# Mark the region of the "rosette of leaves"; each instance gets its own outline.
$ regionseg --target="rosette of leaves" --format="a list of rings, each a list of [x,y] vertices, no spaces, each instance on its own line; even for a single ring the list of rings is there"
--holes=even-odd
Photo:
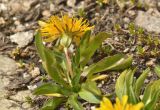
[[[53,80],[53,82],[43,84],[36,89],[35,88],[34,94],[39,95],[45,95],[54,97],[52,98],[46,102],[42,108],[42,110],[53,110],[57,108],[61,103],[66,104],[76,110],[82,110],[84,109],[81,103],[79,102],[84,101],[82,102],[86,101],[90,103],[94,103],[95,104],[100,102],[102,97],[103,97],[101,92],[96,83],[95,80],[96,79],[104,77],[104,75],[97,74],[95,74],[103,71],[120,70],[127,68],[131,65],[132,59],[132,57],[121,54],[115,54],[117,55],[107,57],[95,63],[88,66],[88,63],[91,58],[94,54],[95,52],[101,45],[104,40],[111,36],[112,35],[102,32],[101,32],[94,36],[91,36],[91,31],[87,31],[83,36],[78,47],[77,47],[75,52],[69,54],[65,48],[66,53],[61,51],[57,49],[50,49],[43,45],[42,39],[40,34],[38,31],[35,37],[35,44],[40,57],[42,59],[42,63],[45,70]],[[67,68],[70,64],[71,68]],[[68,74],[69,71],[72,74]]]
[[[150,70],[148,67],[147,69],[143,71],[143,73],[137,78],[138,79],[134,78],[134,74],[136,70],[137,69],[132,70],[130,69],[126,70],[123,72],[122,73],[117,80],[115,89],[117,97],[118,96],[121,100],[124,94],[129,96],[128,99],[130,103],[136,104],[140,102],[143,102],[144,106],[144,110],[158,110],[160,109],[157,105],[156,107],[158,100],[159,102],[160,90],[160,80],[156,80],[152,82],[150,82],[145,88],[144,86],[144,82],[148,74],[149,72],[150,74]]]

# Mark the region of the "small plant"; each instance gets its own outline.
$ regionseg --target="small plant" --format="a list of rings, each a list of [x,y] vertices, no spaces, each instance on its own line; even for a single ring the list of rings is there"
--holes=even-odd
[[[132,23],[130,23],[129,26],[129,33],[132,37],[131,36],[131,40],[133,36],[136,36],[137,38],[136,42],[137,44],[137,54],[142,56],[146,56],[146,55],[150,56],[154,56],[155,57],[160,55],[160,51],[159,47],[160,45],[160,41],[158,37],[159,36],[151,36],[151,34],[147,33],[145,33],[143,29],[139,27],[134,27],[136,26]],[[145,47],[148,46],[148,48]]]
[[[102,32],[98,33],[97,35],[93,36],[90,30],[94,27],[90,27],[87,21],[80,18],[79,19],[65,15],[61,18],[53,15],[50,19],[45,22],[41,21],[39,23],[41,27],[40,28],[35,37],[35,44],[40,57],[42,61],[43,66],[46,71],[53,80],[53,82],[43,84],[34,91],[34,94],[39,95],[45,95],[53,97],[47,102],[46,102],[42,108],[42,110],[53,110],[57,108],[60,104],[65,103],[68,107],[68,105],[72,108],[76,110],[82,110],[84,109],[79,99],[87,101],[90,103],[99,103],[103,96],[100,90],[96,85],[96,79],[102,79],[106,77],[106,75],[101,74],[95,74],[103,71],[112,70],[119,70],[124,69],[130,66],[132,61],[132,56],[129,57],[122,54],[115,54],[117,55],[107,57],[101,60],[96,63],[88,65],[88,63],[96,51],[101,45],[102,41],[111,36],[112,35]],[[43,41],[48,42],[53,42],[54,46],[48,49],[43,43]],[[71,52],[69,49],[71,44],[75,44],[75,51]]]
[[[144,31],[144,29],[139,27],[136,27],[134,23],[130,23],[127,30],[123,30],[121,26],[118,24],[116,24],[114,28],[115,28],[115,31],[121,35],[123,35],[128,38],[127,39],[122,36],[121,41],[118,42],[127,42],[127,45],[136,45],[136,55],[140,57],[158,57],[160,54],[160,40],[158,35],[155,35]]]
[[[128,97],[128,99],[129,103],[136,104],[139,102],[143,102],[144,106],[144,110],[158,110],[160,109],[155,109],[160,95],[160,80],[152,81],[154,82],[149,83],[145,89],[143,88],[144,82],[147,76],[147,75],[150,71],[150,69],[147,69],[144,71],[143,72],[138,79],[134,78],[134,74],[136,70],[136,69],[133,70],[129,69],[122,72],[122,73],[117,80],[115,89],[117,95],[119,99],[123,99],[121,98],[125,95],[129,96]]]

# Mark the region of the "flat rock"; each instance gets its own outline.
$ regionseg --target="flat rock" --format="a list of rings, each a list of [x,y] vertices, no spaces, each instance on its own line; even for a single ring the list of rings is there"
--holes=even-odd
[[[29,31],[25,32],[19,32],[15,34],[10,36],[11,41],[17,43],[18,45],[18,47],[23,47],[27,46],[31,41],[32,43],[33,37],[33,31]]]
[[[1,110],[22,110],[22,108],[20,108],[18,104],[15,102],[11,100],[5,99],[1,100],[0,101],[0,106]]]
[[[5,78],[4,79],[1,75],[0,78],[0,100],[4,98],[7,94],[7,90],[5,90],[5,87],[8,83],[9,85],[9,79]]]
[[[137,16],[135,20],[135,24],[138,26],[143,28],[150,32],[160,33],[160,17],[159,16],[151,15],[151,14],[147,12],[139,11]]]
[[[16,72],[16,70],[18,67],[15,61],[10,58],[6,57],[7,56],[0,55],[0,74],[11,75],[15,74]]]
[[[33,98],[34,97],[31,92],[30,90],[23,90],[25,91],[20,91],[15,95],[10,96],[10,99],[15,100],[22,102],[25,102],[26,101],[26,97],[30,97]]]

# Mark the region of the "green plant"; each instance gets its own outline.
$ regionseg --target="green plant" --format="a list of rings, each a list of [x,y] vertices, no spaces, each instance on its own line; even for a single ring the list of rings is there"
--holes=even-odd
[[[144,82],[147,76],[150,71],[150,69],[148,68],[137,78],[138,79],[134,78],[134,74],[136,70],[137,69],[132,70],[130,69],[126,70],[123,72],[122,73],[117,80],[115,89],[117,97],[118,96],[121,100],[123,95],[128,95],[129,99],[128,97],[130,103],[137,104],[137,103],[142,101],[144,104],[144,110],[155,110],[156,104],[157,100],[158,101],[160,94],[160,80],[152,81],[154,82],[149,83],[145,89],[143,88]]]
[[[97,89],[96,83],[94,79],[105,77],[105,75],[99,75],[95,74],[103,71],[112,70],[119,70],[124,69],[130,66],[132,61],[132,56],[128,57],[122,54],[118,54],[116,55],[107,57],[103,59],[96,63],[87,66],[87,64],[96,51],[100,46],[103,40],[111,36],[109,34],[102,32],[98,34],[95,36],[91,36],[91,31],[87,31],[83,36],[81,41],[79,45],[74,53],[69,52],[67,47],[63,47],[63,51],[56,48],[50,49],[44,46],[42,42],[42,39],[39,31],[36,35],[35,38],[35,44],[40,57],[41,57],[43,66],[46,71],[50,76],[53,80],[54,82],[44,84],[36,89],[33,94],[40,95],[44,95],[51,96],[55,97],[51,99],[46,103],[45,103],[42,109],[43,110],[53,110],[59,105],[66,102],[76,110],[82,110],[84,109],[79,101],[79,97],[90,103],[99,103],[101,99],[102,95],[98,87]]]
[[[143,30],[145,29],[138,27],[136,27],[134,23],[130,23],[127,30],[123,30],[123,29],[119,24],[115,24],[115,28],[114,26],[115,31],[119,34],[122,35],[124,35],[119,37],[120,41],[118,42],[124,43],[122,42],[127,42],[127,45],[133,46],[133,43],[136,47],[136,56],[143,57],[158,57],[160,54],[160,40],[158,35],[149,33]]]
[[[156,65],[154,69],[155,72],[160,79],[160,65]]]

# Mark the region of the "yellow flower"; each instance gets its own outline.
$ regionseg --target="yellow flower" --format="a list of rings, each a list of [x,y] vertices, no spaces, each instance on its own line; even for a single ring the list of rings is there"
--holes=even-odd
[[[123,97],[121,102],[117,97],[116,100],[116,104],[115,102],[114,106],[108,98],[103,98],[103,101],[101,101],[100,106],[100,108],[95,109],[98,110],[141,110],[143,108],[144,104],[141,102],[137,104],[134,105],[126,103],[128,102],[128,96],[126,95],[124,96]]]
[[[41,35],[43,38],[45,42],[51,42],[59,38],[62,38],[63,35],[67,35],[68,36],[77,44],[79,43],[82,36],[85,32],[85,31],[90,30],[92,29],[90,28],[94,28],[92,27],[94,26],[90,27],[88,22],[82,18],[76,18],[70,17],[67,15],[63,15],[65,16],[61,16],[63,17],[61,18],[57,16],[53,16],[49,18],[46,22],[40,21],[39,22]]]

